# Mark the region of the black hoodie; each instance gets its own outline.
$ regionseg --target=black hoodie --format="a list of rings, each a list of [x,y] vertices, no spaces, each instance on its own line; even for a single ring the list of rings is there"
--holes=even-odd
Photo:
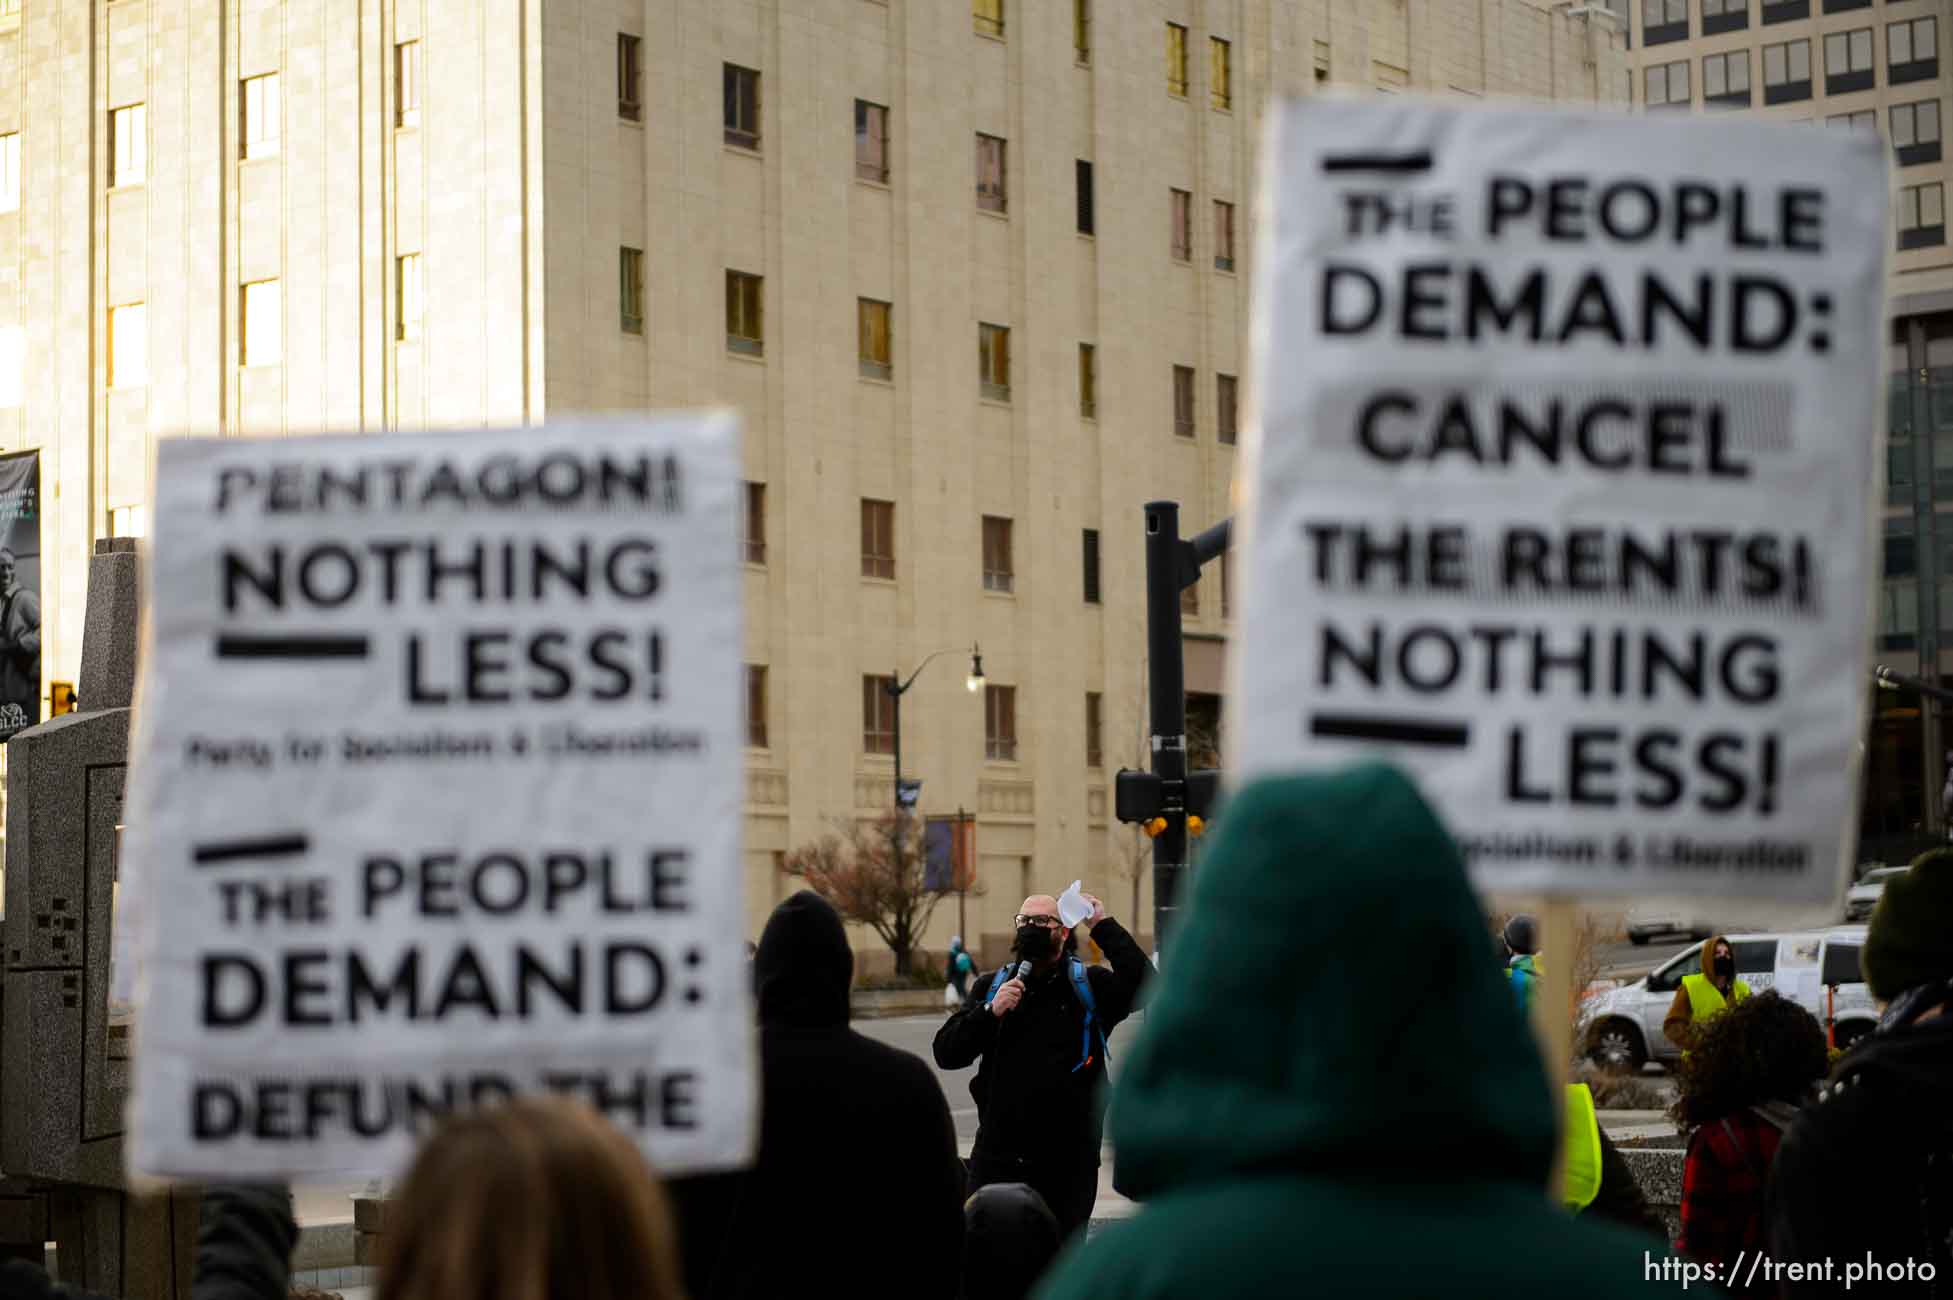
[[[931,1069],[914,1055],[869,1039],[847,1027],[853,956],[837,912],[816,894],[803,890],[775,908],[753,957],[761,1031],[762,1111],[758,1161],[749,1173],[677,1181],[670,1187],[678,1210],[688,1291],[694,1300],[755,1296],[870,1294],[885,1287],[919,1295],[952,1295],[956,1289],[963,1230],[963,1170],[945,1097]]]
[[[1835,1261],[1835,1276],[1784,1285],[1786,1297],[1842,1295],[1844,1265],[1866,1261],[1930,1263],[1936,1267],[1938,1290],[1916,1278],[1887,1286],[1879,1280],[1853,1282],[1851,1295],[1927,1297],[1953,1294],[1953,1012],[1939,1018],[1863,1038],[1838,1065],[1819,1100],[1802,1111],[1778,1148],[1767,1193],[1772,1249],[1779,1260]]]

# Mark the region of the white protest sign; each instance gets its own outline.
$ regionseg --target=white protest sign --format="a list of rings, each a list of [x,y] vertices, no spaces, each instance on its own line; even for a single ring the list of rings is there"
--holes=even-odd
[[[140,885],[143,914],[131,1166],[142,1173],[199,1177],[365,1177],[398,1173],[416,1141],[448,1108],[543,1088],[581,1096],[630,1133],[668,1174],[744,1164],[753,1150],[757,1091],[744,941],[737,420],[714,412],[486,433],[164,441],[158,449],[145,647],[130,774],[125,861]]]
[[[1256,325],[1256,414],[1247,437],[1243,631],[1237,657],[1234,777],[1385,757],[1411,772],[1452,830],[1481,889],[1552,897],[1713,896],[1812,906],[1836,900],[1856,790],[1875,570],[1870,505],[1879,450],[1888,169],[1877,137],[1752,123],[1320,99],[1282,105],[1270,120]]]

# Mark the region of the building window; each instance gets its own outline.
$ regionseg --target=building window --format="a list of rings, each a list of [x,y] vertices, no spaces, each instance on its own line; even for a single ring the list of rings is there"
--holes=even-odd
[[[1184,26],[1169,22],[1166,26],[1165,54],[1166,58],[1167,85],[1170,95],[1184,98],[1188,91],[1188,75],[1187,30]]]
[[[757,151],[761,142],[760,103],[760,72],[728,63],[723,65],[724,137],[725,143]]]
[[[1234,445],[1237,441],[1238,432],[1237,419],[1237,379],[1234,375],[1217,374],[1217,441],[1224,445]]]
[[[1316,38],[1313,42],[1313,68],[1314,82],[1318,85],[1327,84],[1330,78],[1331,60],[1331,47],[1328,42]]]
[[[726,319],[727,347],[729,351],[752,356],[763,355],[764,344],[763,323],[763,277],[729,270],[726,274]]]
[[[1876,131],[1877,123],[1875,110],[1868,109],[1855,112],[1831,115],[1825,119],[1825,125],[1829,128],[1844,131],[1855,130]]]
[[[421,46],[418,40],[398,43],[395,47],[395,105],[396,125],[400,127],[414,127],[420,124],[422,78],[421,71]]]
[[[1702,85],[1705,104],[1721,107],[1749,107],[1751,102],[1749,50],[1745,49],[1702,57]]]
[[[1687,107],[1690,102],[1690,65],[1686,60],[1651,66],[1644,69],[1644,105],[1649,108],[1666,107]]]
[[[1217,110],[1231,111],[1231,45],[1229,41],[1216,37],[1210,37],[1210,97],[1212,107]]]
[[[746,743],[748,747],[764,749],[768,746],[767,670],[765,666],[748,664],[746,668]]]
[[[863,751],[868,754],[894,754],[894,713],[897,701],[894,692],[895,681],[893,677],[866,675],[862,678],[863,734]]]
[[[1762,22],[1766,25],[1806,19],[1810,14],[1810,0],[1763,0],[1761,8]]]
[[[985,690],[985,721],[986,759],[993,761],[1015,761],[1017,754],[1015,688],[1010,686],[986,685]]]
[[[1073,33],[1075,58],[1078,63],[1084,64],[1090,62],[1090,0],[1073,0]]]
[[[1220,558],[1221,614],[1223,619],[1232,618],[1231,585],[1231,551],[1223,551]]]
[[[414,340],[420,337],[423,324],[423,287],[421,254],[403,254],[396,259],[396,324],[397,338],[401,340]]]
[[[863,577],[891,580],[895,579],[894,503],[863,498],[860,504],[861,534],[861,573]]]
[[[1871,7],[1873,0],[1824,0],[1823,9],[1824,14],[1833,14]]]
[[[1172,392],[1174,431],[1177,436],[1191,438],[1195,436],[1195,404],[1194,395],[1195,371],[1189,367],[1175,365],[1172,369]]]
[[[20,13],[20,0],[0,0],[0,19],[18,17]]]
[[[23,327],[16,325],[0,326],[0,409],[19,407],[24,403],[25,339]]]
[[[1096,605],[1101,603],[1100,566],[1100,535],[1097,529],[1084,529],[1082,535],[1083,602]]]
[[[1765,46],[1763,50],[1764,76],[1764,101],[1766,105],[1807,100],[1812,94],[1809,40],[1796,40]]]
[[[857,99],[855,105],[856,177],[884,184],[888,179],[888,108],[884,106]]]
[[[859,373],[865,377],[887,380],[892,377],[891,304],[861,297],[858,301],[858,329]]]
[[[1944,193],[1943,184],[1935,183],[1902,187],[1898,194],[1898,249],[1905,250],[1945,244]]]
[[[1749,0],[1702,0],[1702,34],[1706,36],[1745,29],[1748,24],[1748,10]]]
[[[1170,253],[1174,260],[1184,262],[1191,261],[1191,194],[1186,190],[1172,189],[1170,193]]]
[[[1644,45],[1653,45],[1688,39],[1688,0],[1642,0]]]
[[[242,143],[242,157],[247,160],[275,155],[279,151],[281,115],[280,106],[280,78],[276,72],[244,79],[240,88],[240,120]]]
[[[144,303],[134,303],[111,308],[108,321],[108,384],[112,388],[145,386],[147,380],[147,335]]]
[[[978,132],[976,139],[976,185],[977,205],[980,209],[1000,213],[1007,212],[1007,173],[1006,140]]]
[[[1826,82],[1826,93],[1832,95],[1870,89],[1874,84],[1872,29],[1868,27],[1845,32],[1827,34],[1824,39]]]
[[[1215,244],[1214,265],[1217,270],[1233,271],[1235,267],[1234,204],[1224,201],[1214,200],[1214,238]]]
[[[147,532],[147,513],[145,505],[134,504],[111,508],[108,517],[109,537],[145,537]]]
[[[619,32],[617,39],[617,89],[619,118],[634,122],[640,121],[642,109],[641,85],[642,79],[642,42],[639,36]]]
[[[17,132],[0,135],[0,212],[9,212],[18,210],[20,203],[21,170],[21,135]]]
[[[973,28],[977,33],[1001,38],[1005,32],[1004,0],[973,0]]]
[[[1887,24],[1888,81],[1895,85],[1936,78],[1938,74],[1937,19],[1931,16]]]
[[[980,394],[987,399],[997,401],[1010,401],[1010,380],[1009,328],[980,322],[979,327],[979,368]]]
[[[243,284],[240,298],[240,366],[275,365],[282,360],[282,297],[280,280],[271,279]]]
[[[1086,764],[1090,769],[1103,767],[1103,723],[1102,692],[1086,692],[1085,699]]]
[[[1076,203],[1076,227],[1078,234],[1095,235],[1095,202],[1093,165],[1089,160],[1079,159],[1075,161]]]
[[[1079,370],[1079,396],[1081,417],[1094,420],[1097,414],[1096,403],[1097,376],[1096,371],[1096,346],[1089,343],[1080,343],[1078,360]]]
[[[644,323],[643,296],[643,250],[620,246],[619,272],[620,304],[620,330],[632,334],[642,334]]]
[[[743,521],[743,559],[748,564],[764,565],[766,558],[765,484],[746,480],[744,484]]]
[[[1890,137],[1898,166],[1908,166],[1937,162],[1941,159],[1940,103],[1936,98],[1908,104],[1895,105],[1890,108]]]
[[[1008,593],[1014,589],[1014,575],[1012,557],[1012,520],[985,515],[982,519],[982,544],[983,588],[988,591]]]
[[[113,187],[143,183],[146,173],[146,107],[141,103],[112,110],[109,121],[110,129],[109,151],[110,155],[109,187]]]

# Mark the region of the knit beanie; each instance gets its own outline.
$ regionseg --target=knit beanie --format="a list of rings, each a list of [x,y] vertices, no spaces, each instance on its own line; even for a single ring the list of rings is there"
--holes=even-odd
[[[1888,881],[1872,918],[1862,956],[1863,971],[1873,996],[1886,1002],[1909,989],[1934,981],[1953,979],[1953,851],[1935,849],[1916,859],[1909,871]]]

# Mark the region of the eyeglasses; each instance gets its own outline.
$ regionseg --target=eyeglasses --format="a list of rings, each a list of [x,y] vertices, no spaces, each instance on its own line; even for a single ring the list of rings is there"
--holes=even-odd
[[[1028,925],[1036,925],[1054,929],[1063,928],[1060,918],[1047,915],[1019,914],[1014,919],[1014,926],[1021,927]]]

